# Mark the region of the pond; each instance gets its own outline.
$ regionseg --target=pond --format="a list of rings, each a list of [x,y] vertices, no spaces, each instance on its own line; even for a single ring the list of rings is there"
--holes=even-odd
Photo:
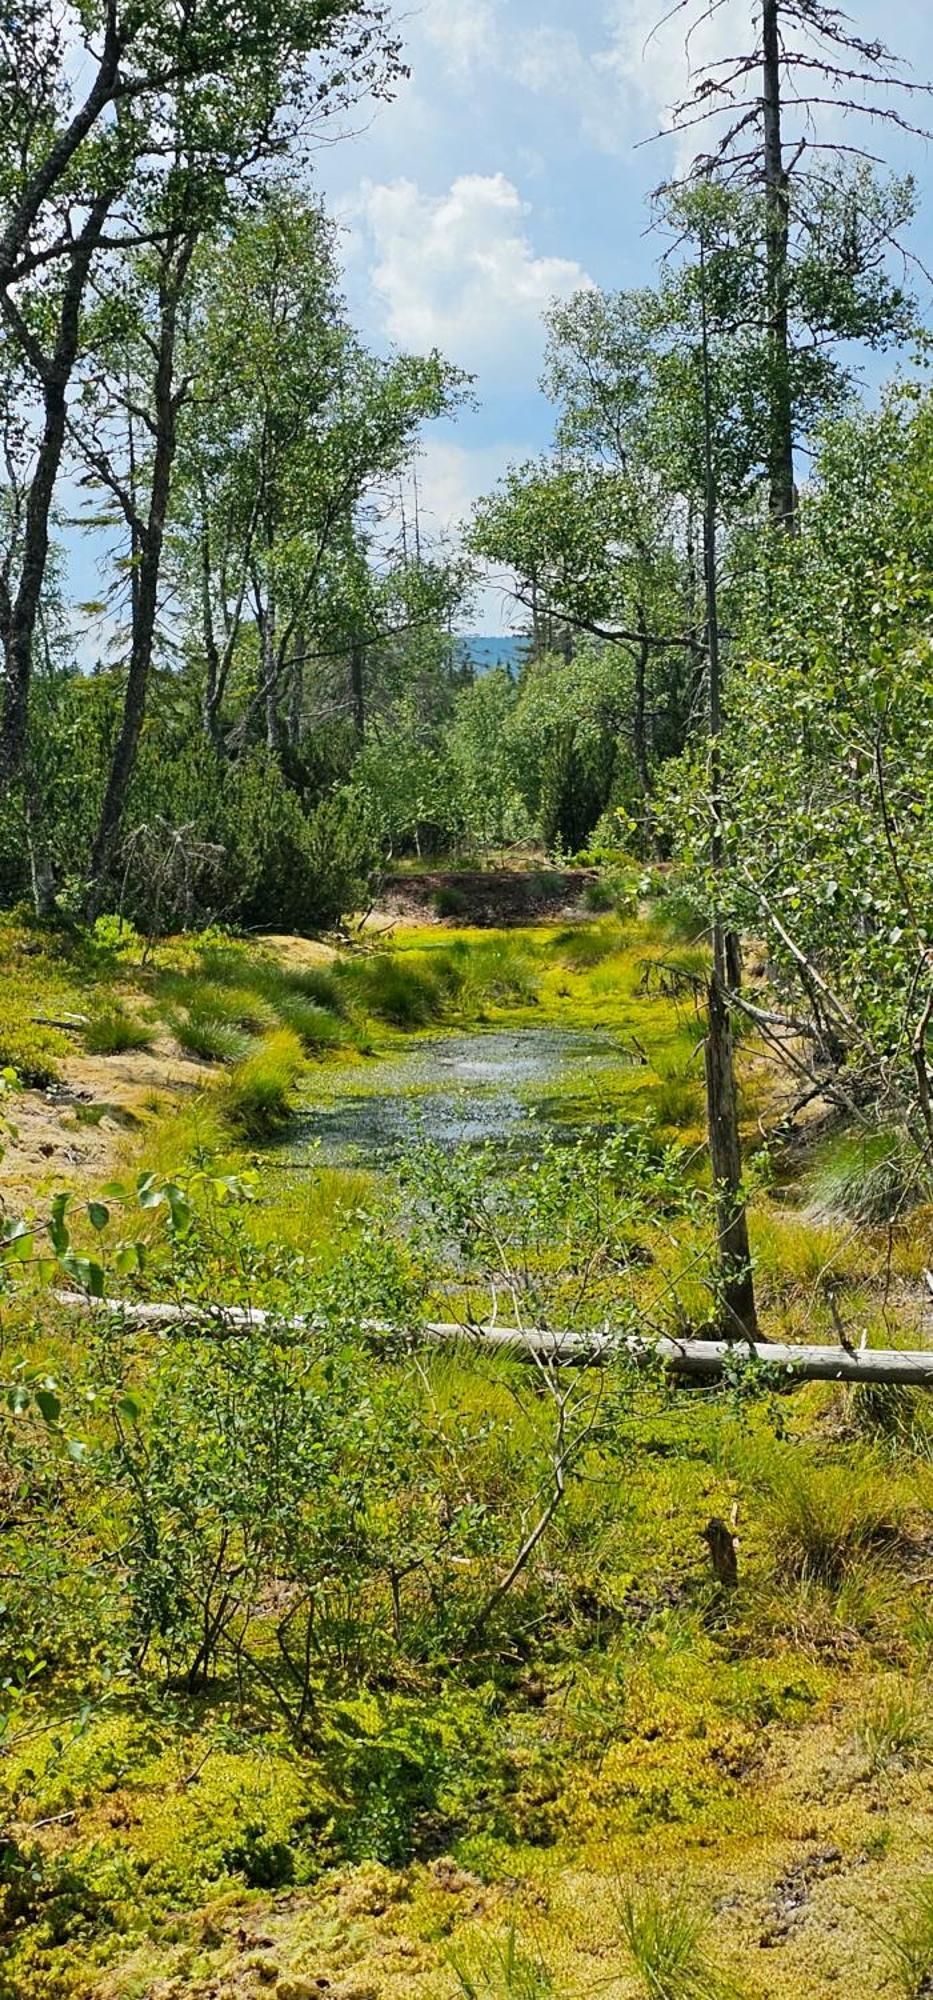
[[[321,1070],[313,1101],[302,1110],[290,1150],[313,1144],[317,1158],[328,1165],[386,1167],[419,1140],[452,1147],[493,1143],[536,1147],[543,1136],[569,1136],[586,1126],[596,1129],[608,1116],[599,1088],[633,1059],[609,1030],[581,1030],[543,1025],[509,1029],[482,1029],[421,1039],[391,1056]]]

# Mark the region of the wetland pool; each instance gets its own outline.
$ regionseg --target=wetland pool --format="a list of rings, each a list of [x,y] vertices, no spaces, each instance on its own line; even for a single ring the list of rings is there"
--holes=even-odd
[[[290,1150],[306,1145],[323,1164],[375,1168],[390,1165],[408,1149],[424,1141],[450,1148],[491,1143],[535,1150],[543,1138],[572,1137],[604,1125],[611,1115],[613,1082],[632,1067],[633,1056],[610,1030],[531,1025],[458,1031],[418,1039],[390,1054],[321,1070],[312,1099],[301,1108]]]

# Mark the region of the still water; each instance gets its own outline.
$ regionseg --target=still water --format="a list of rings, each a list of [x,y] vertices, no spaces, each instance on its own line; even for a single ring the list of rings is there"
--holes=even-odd
[[[532,1026],[519,1029],[478,1030],[422,1039],[390,1057],[324,1068],[290,1145],[313,1144],[318,1158],[329,1165],[386,1166],[420,1140],[451,1147],[492,1143],[537,1145],[545,1134],[550,1137],[600,1125],[607,1114],[600,1087],[632,1061],[611,1032]]]

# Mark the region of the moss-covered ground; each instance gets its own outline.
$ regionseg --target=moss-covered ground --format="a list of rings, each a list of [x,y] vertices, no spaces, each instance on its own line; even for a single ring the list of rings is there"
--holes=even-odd
[[[651,1379],[616,1384],[523,1582],[479,1635],[470,1631],[478,1600],[503,1572],[547,1488],[553,1410],[514,1364],[340,1345],[312,1357],[270,1347],[245,1369],[219,1344],[87,1326],[29,1289],[3,1309],[4,1382],[41,1368],[62,1404],[53,1426],[7,1408],[2,1475],[0,1994],[3,2000],[222,2000],[271,1993],[279,2000],[544,1996],[867,1996],[933,1991],[933,1599],[933,1425],[921,1398],[742,1381],[699,1393]],[[148,960],[107,936],[64,944],[9,932],[11,1061],[40,1013],[66,1022],[44,1056],[66,1072],[85,1034],[66,1017],[131,1018],[160,1039],[205,1021],[247,1039],[202,1056],[203,1090],[158,1090],[114,1151],[159,1173],[253,1173],[254,1200],[226,1205],[169,1249],[160,1215],[140,1222],[153,1262],[135,1288],[294,1301],[338,1281],[340,1311],[415,1282],[405,1212],[379,1174],[315,1166],[284,1172],[272,1141],[279,1115],[367,1048],[373,1058],[453,1022],[569,1025],[612,1034],[620,1059],[593,1087],[567,1077],[551,1112],[570,1126],[651,1118],[702,1184],[701,952],[645,923],[593,923],[507,934],[416,931],[302,979],[286,949],[178,944]],[[928,1215],[920,1209],[894,1229],[838,1200],[840,1140],[799,1168],[761,1171],[751,1219],[765,1332],[796,1337],[918,1341]],[[272,1635],[304,1601],[296,1579],[309,1579],[316,1623],[310,1708],[298,1721]],[[228,1581],[237,1615],[207,1673],[188,1672],[199,1562]],[[244,1124],[242,1071],[285,1031],[299,1037],[269,1123]],[[749,1043],[742,1046],[743,1114],[750,1149],[780,1110],[780,1084]],[[738,1523],[739,1586],[717,1583],[699,1533],[711,1516]],[[634,1283],[659,1293],[678,1256],[649,1216]],[[259,1512],[272,1521],[256,1597],[236,1598]],[[264,1454],[286,1435],[292,1486],[264,1485]]]

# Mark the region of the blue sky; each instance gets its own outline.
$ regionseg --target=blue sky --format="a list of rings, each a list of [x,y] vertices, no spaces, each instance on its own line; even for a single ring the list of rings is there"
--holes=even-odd
[[[317,155],[316,182],[343,224],[347,295],[364,336],[379,348],[437,346],[476,376],[477,409],[430,437],[421,470],[422,506],[436,526],[450,527],[510,462],[548,443],[551,412],[537,388],[542,349],[541,314],[549,299],[589,282],[612,288],[650,280],[658,245],[645,231],[645,197],[677,158],[670,142],[643,146],[688,80],[682,18],[649,39],[664,0],[579,0],[572,7],[555,0],[424,0],[400,17],[411,77],[394,99]],[[891,0],[883,9],[860,0],[848,9],[855,29],[869,37],[883,36],[918,79],[933,76],[933,11],[923,1]],[[695,63],[740,45],[749,0],[724,0],[692,43]],[[923,195],[933,164],[929,146],[876,128],[873,142],[893,166],[914,170]],[[481,593],[474,623],[486,632],[508,629],[512,612],[495,584]],[[933,202],[915,232],[916,249],[933,263]]]

